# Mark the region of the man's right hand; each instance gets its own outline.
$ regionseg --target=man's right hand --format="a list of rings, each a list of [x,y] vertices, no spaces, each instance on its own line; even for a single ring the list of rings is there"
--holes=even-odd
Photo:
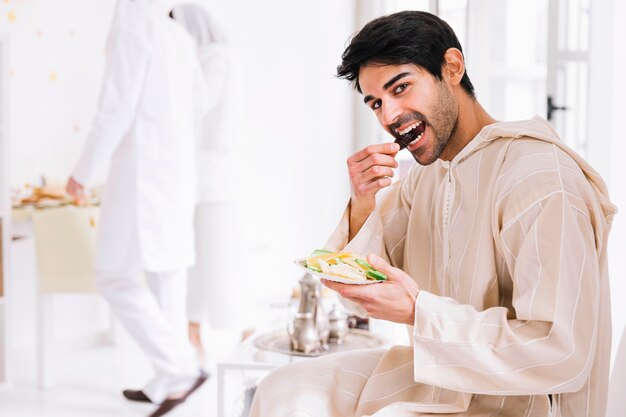
[[[73,199],[75,203],[79,205],[83,203],[86,197],[85,192],[84,186],[77,181],[71,176],[68,180],[65,190]]]
[[[372,212],[376,206],[375,195],[381,189],[387,187],[392,184],[393,171],[398,165],[395,157],[399,150],[399,146],[396,142],[371,145],[354,154],[348,158],[347,163],[349,172],[351,187],[350,218],[349,236],[350,240],[357,234],[367,218]]]

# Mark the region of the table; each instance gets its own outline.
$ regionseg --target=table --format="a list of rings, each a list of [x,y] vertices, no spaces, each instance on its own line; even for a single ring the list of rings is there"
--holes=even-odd
[[[280,366],[285,365],[300,360],[304,360],[307,358],[282,354],[259,349],[254,346],[254,338],[261,335],[254,335],[244,341],[227,359],[216,362],[217,380],[217,401],[218,417],[225,417],[225,375],[230,370],[253,371],[268,372]]]
[[[40,388],[50,388],[55,384],[50,365],[53,360],[51,347],[53,316],[50,297],[56,294],[96,294],[93,263],[94,251],[100,208],[95,206],[58,205],[44,208],[28,207],[13,208],[12,213],[12,221],[16,224],[21,223],[22,232],[34,237],[37,266],[36,307],[37,383]],[[110,341],[113,337],[113,320],[111,315],[109,329],[104,337]]]
[[[245,341],[228,357],[224,360],[218,361],[216,365],[217,375],[217,397],[218,417],[226,417],[225,412],[225,376],[227,371],[236,370],[244,372],[250,371],[267,373],[277,367],[319,356],[299,356],[292,354],[281,353],[275,350],[260,349],[255,346],[255,342],[269,335],[275,335],[282,336],[283,331],[274,331],[272,332],[256,334]],[[352,349],[382,347],[388,346],[389,342],[383,337],[360,330],[351,330],[355,339],[361,340],[367,335],[373,342],[367,344],[349,343],[347,338],[345,343],[341,345],[333,345],[331,348],[332,352],[344,351]],[[281,343],[277,343],[272,346],[279,347]],[[283,335],[286,336],[286,330]]]

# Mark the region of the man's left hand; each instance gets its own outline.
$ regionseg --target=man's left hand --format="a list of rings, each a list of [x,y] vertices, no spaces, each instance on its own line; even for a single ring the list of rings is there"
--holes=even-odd
[[[367,311],[370,317],[405,324],[414,325],[414,307],[419,288],[415,280],[403,271],[392,266],[378,256],[371,254],[367,260],[374,268],[387,276],[387,280],[380,283],[368,285],[361,285],[345,284],[322,279],[322,283],[329,288],[339,293],[342,297],[359,304]]]

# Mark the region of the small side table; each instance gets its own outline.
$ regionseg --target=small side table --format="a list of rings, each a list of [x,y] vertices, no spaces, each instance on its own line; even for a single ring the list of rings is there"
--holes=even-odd
[[[226,417],[225,412],[225,376],[227,371],[236,370],[242,371],[269,372],[280,366],[321,356],[301,356],[288,353],[286,342],[282,339],[287,336],[285,330],[284,335],[280,332],[274,332],[259,334],[251,337],[244,342],[225,360],[218,361],[216,365],[217,375],[217,399],[218,417]],[[354,349],[382,347],[388,346],[388,342],[385,338],[372,334],[365,338],[368,332],[360,330],[353,330],[353,342],[348,341],[341,345],[332,345],[329,353]],[[265,343],[272,349],[260,349],[255,344],[256,339],[266,339],[276,335],[275,343]]]
[[[218,361],[216,365],[217,377],[217,405],[218,417],[226,417],[225,412],[225,378],[226,372],[234,370],[247,371],[263,371],[268,372],[280,366],[291,363],[295,361],[308,359],[304,357],[294,356],[262,350],[255,347],[253,343],[254,338],[261,335],[255,335],[243,342],[229,357],[222,361]]]
[[[93,261],[95,243],[100,210],[99,206],[76,206],[68,204],[46,207],[25,207],[13,208],[11,217],[15,228],[19,227],[26,235],[34,236],[35,259],[37,264],[36,291],[36,318],[37,384],[40,389],[47,389],[54,386],[54,378],[51,366],[53,359],[52,332],[54,321],[51,297],[57,294],[98,294],[94,284]],[[114,337],[114,320],[111,312],[109,328],[104,336],[105,340],[112,341]]]

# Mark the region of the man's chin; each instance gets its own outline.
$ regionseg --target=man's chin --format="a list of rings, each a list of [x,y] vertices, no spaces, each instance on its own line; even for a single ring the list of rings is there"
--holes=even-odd
[[[416,162],[420,164],[421,165],[425,166],[429,165],[433,163],[438,159],[438,155],[434,155],[428,152],[421,149],[417,149],[417,150],[411,152],[412,155]]]

